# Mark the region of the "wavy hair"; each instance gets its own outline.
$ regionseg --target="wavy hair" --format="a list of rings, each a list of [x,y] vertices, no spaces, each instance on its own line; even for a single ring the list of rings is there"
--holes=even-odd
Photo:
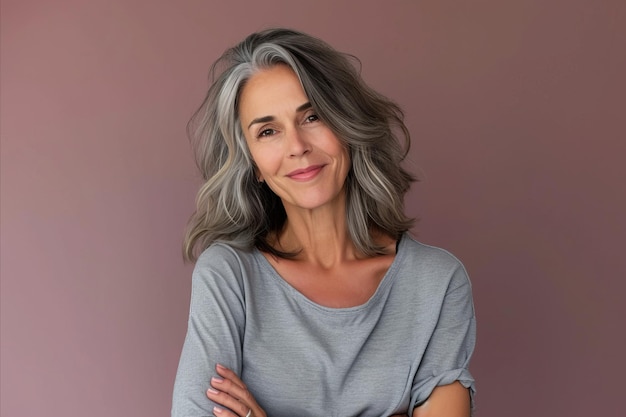
[[[257,72],[280,64],[287,65],[296,73],[309,100],[319,117],[349,149],[351,168],[346,179],[346,213],[349,234],[358,249],[370,257],[383,252],[383,248],[376,244],[373,232],[382,232],[396,239],[411,227],[414,221],[404,214],[404,196],[415,178],[400,166],[410,148],[410,135],[403,121],[403,113],[398,106],[366,85],[353,63],[354,57],[337,51],[321,40],[300,32],[288,29],[270,29],[250,35],[239,44],[227,50],[211,67],[212,84],[203,103],[188,123],[188,132],[204,182],[197,195],[195,211],[189,220],[184,240],[183,253],[186,260],[196,260],[199,253],[216,241],[245,249],[258,248],[281,257],[294,256],[275,249],[269,243],[270,234],[280,232],[287,217],[281,201],[264,183],[258,183],[253,162],[239,120],[238,103],[241,92],[248,79]]]

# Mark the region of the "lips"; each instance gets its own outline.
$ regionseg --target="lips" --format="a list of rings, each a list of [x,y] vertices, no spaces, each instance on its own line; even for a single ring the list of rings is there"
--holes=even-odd
[[[312,165],[302,169],[298,169],[291,172],[287,174],[287,178],[288,177],[294,180],[308,180],[313,178],[317,176],[324,166],[325,165]]]

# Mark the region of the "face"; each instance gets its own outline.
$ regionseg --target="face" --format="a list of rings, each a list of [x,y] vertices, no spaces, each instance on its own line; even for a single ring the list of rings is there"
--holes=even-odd
[[[335,135],[318,117],[302,88],[296,74],[287,66],[280,65],[255,73],[248,81],[241,92],[239,111],[242,128],[250,151],[257,168],[257,176],[267,184],[281,199],[288,213],[291,208],[314,209],[329,205],[339,205],[344,192],[344,183],[350,167],[350,161],[347,149],[343,146]]]

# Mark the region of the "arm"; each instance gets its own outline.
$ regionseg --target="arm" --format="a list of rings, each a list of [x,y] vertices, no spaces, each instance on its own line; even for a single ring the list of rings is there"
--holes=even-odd
[[[457,381],[451,384],[437,387],[433,391],[429,398],[421,405],[413,410],[412,417],[470,417],[470,397],[468,389]]]
[[[229,248],[217,246],[210,248],[199,258],[193,273],[188,328],[175,381],[172,409],[172,416],[203,415],[212,415],[213,406],[217,405],[205,396],[212,376],[216,376],[215,365],[221,363],[230,367],[236,372],[241,372],[241,348],[245,319],[244,292],[240,274],[237,267],[237,260]]]
[[[441,303],[436,325],[431,335],[414,382],[412,399],[413,417],[467,417],[471,415],[472,397],[474,390],[474,380],[468,369],[475,343],[476,327],[470,282],[462,265],[458,264],[451,276]]]

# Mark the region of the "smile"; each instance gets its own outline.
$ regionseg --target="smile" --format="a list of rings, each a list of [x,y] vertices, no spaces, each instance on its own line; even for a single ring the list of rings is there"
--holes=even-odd
[[[309,180],[317,176],[324,166],[325,165],[313,165],[302,169],[295,170],[287,174],[287,178],[288,177],[294,180],[303,181]]]

